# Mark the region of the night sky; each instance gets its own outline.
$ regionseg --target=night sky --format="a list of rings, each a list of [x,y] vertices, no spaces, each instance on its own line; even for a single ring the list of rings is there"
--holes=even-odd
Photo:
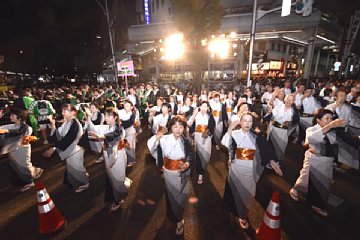
[[[19,72],[42,73],[72,73],[77,65],[77,71],[94,71],[92,72],[101,71],[101,63],[103,59],[110,54],[109,40],[105,17],[101,9],[95,0],[0,0],[0,54],[5,56],[5,62],[3,69]],[[118,0],[120,7],[128,9],[125,13],[121,15],[117,23],[117,27],[122,33],[117,32],[117,46],[120,50],[126,41],[127,34],[126,30],[129,24],[135,24],[134,17],[131,13],[135,13],[135,0]],[[112,0],[108,0],[110,9]],[[98,0],[103,4],[105,0]],[[101,39],[97,39],[96,36],[101,36]]]
[[[79,72],[101,72],[101,61],[110,54],[109,42],[105,16],[95,0],[0,0],[0,55],[5,55],[5,63],[1,68],[17,72],[40,73],[54,73],[58,75],[65,73],[74,73],[75,66]],[[135,0],[118,0],[120,13],[115,25],[117,30],[116,35],[116,47],[121,50],[126,42],[127,38],[127,29],[129,25],[136,24],[135,9]],[[337,11],[340,23],[346,26],[354,9],[360,9],[360,0],[323,0],[317,3],[323,9],[328,9]],[[110,7],[112,2],[117,0],[108,0]],[[358,41],[358,49],[360,49],[360,41]],[[97,40],[98,35],[103,37]],[[105,0],[99,0],[102,4]]]

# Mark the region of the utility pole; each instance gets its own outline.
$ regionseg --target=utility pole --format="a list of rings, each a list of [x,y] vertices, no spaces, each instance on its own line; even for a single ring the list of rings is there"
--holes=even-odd
[[[253,55],[253,51],[255,36],[256,22],[266,15],[267,14],[277,11],[282,10],[283,6],[279,7],[266,11],[260,10],[257,9],[257,0],[254,0],[251,29],[250,40],[249,60],[249,62],[247,72],[247,86],[248,88],[251,84],[250,80],[251,74]],[[294,2],[289,5],[286,7],[290,7],[296,4],[296,2]]]
[[[251,31],[250,40],[249,59],[247,73],[247,87],[250,87],[251,83],[250,79],[251,77],[252,64],[254,45],[255,35],[255,31],[257,15],[257,0],[254,0],[253,11],[252,20]]]
[[[108,9],[108,5],[107,0],[103,0],[105,1],[105,7],[97,0],[95,0],[101,8],[102,9],[107,21],[107,23],[109,35],[110,44],[112,57],[113,66],[114,74],[114,78],[116,81],[117,84],[118,73],[117,75],[117,67],[115,57],[114,47],[113,42],[113,38],[111,29],[110,18]]]

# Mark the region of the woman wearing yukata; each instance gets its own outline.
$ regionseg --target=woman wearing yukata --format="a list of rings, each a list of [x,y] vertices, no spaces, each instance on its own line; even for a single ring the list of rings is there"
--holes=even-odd
[[[185,101],[184,105],[181,106],[178,111],[178,114],[181,115],[185,116],[187,120],[192,116],[193,111],[193,107],[190,105],[192,105],[191,100],[192,102],[191,96],[187,96],[185,99]]]
[[[226,99],[225,100],[226,111],[228,118],[228,125],[232,124],[231,123],[231,119],[232,113],[235,103],[235,98],[233,97],[233,93],[234,92],[230,91],[229,92]]]
[[[5,154],[9,153],[11,172],[14,177],[14,184],[20,183],[23,187],[19,190],[22,192],[26,191],[34,186],[33,180],[38,178],[43,174],[43,169],[39,168],[33,166],[31,160],[31,146],[28,142],[37,139],[35,138],[31,138],[32,128],[28,126],[25,122],[27,117],[22,111],[17,109],[13,109],[10,113],[10,118],[11,124],[0,126],[0,142],[1,154]]]
[[[223,129],[227,127],[228,127],[228,116],[226,110],[226,106],[220,102],[220,94],[218,93],[213,94],[213,98],[210,102],[210,106],[212,111],[212,114],[215,120],[214,139],[216,150],[220,150],[220,146],[221,140],[223,136]]]
[[[49,115],[49,120],[51,127],[50,137],[49,138],[50,142],[55,145],[43,154],[44,157],[51,157],[56,150],[62,160],[66,160],[66,169],[65,174],[64,183],[74,188],[76,193],[79,193],[85,190],[89,187],[89,176],[84,166],[84,150],[78,143],[80,139],[83,134],[83,130],[80,122],[76,119],[77,111],[76,107],[67,103],[62,106],[62,113],[64,120],[63,124],[57,129],[55,125],[55,120]]]
[[[100,112],[99,107],[99,105],[95,102],[94,102],[90,104],[90,112],[91,120],[94,125],[103,125],[104,121],[104,114]],[[101,156],[95,160],[95,163],[100,163],[104,161],[103,155],[101,152]]]
[[[154,135],[160,130],[163,128],[167,128],[169,122],[172,117],[171,112],[171,105],[167,103],[164,103],[161,108],[161,114],[158,115],[154,117],[153,121],[152,132]]]
[[[183,116],[178,115],[172,118],[169,123],[170,134],[164,135],[166,133],[166,129],[157,132],[157,134],[149,139],[147,144],[150,151],[153,156],[162,167],[163,169],[165,183],[167,210],[167,214],[170,220],[176,223],[176,235],[182,235],[184,228],[184,221],[183,217],[185,204],[189,189],[190,166],[192,158],[192,149],[190,140],[186,135],[187,122]]]
[[[305,153],[304,163],[299,176],[294,186],[290,191],[291,198],[295,201],[299,201],[299,191],[304,192],[308,191],[307,200],[314,211],[320,215],[325,217],[328,215],[327,210],[327,203],[333,176],[333,163],[335,155],[335,152],[332,145],[337,143],[335,131],[332,131],[336,128],[343,127],[348,123],[345,119],[339,119],[333,120],[333,111],[326,109],[320,109],[314,113],[314,121],[316,121],[316,125],[309,127],[306,131],[305,143],[310,147]]]
[[[127,178],[125,173],[127,164],[125,148],[129,147],[127,143],[124,141],[125,131],[121,126],[117,109],[113,108],[107,108],[105,111],[105,120],[107,125],[97,126],[93,125],[89,120],[87,121],[89,132],[88,131],[89,138],[97,140],[103,143],[103,151],[107,176],[106,178],[105,195],[105,202],[111,202],[111,212],[119,209],[124,202],[128,192],[131,182],[131,180]]]
[[[136,133],[135,124],[136,116],[136,112],[133,105],[131,101],[125,101],[124,104],[124,108],[118,111],[119,115],[119,116],[123,129],[124,127],[125,133],[125,138],[128,143],[130,148],[126,149],[127,157],[127,165],[128,167],[132,167],[135,163],[135,159],[136,137]]]
[[[294,132],[299,121],[299,116],[298,111],[294,103],[295,98],[293,94],[289,94],[285,96],[284,103],[279,104],[275,107],[269,106],[267,115],[264,116],[264,120],[270,122],[267,131],[267,138],[273,146],[277,155],[278,160],[281,161],[284,159],[285,151],[288,144],[288,139],[290,135]]]
[[[231,163],[229,167],[229,173],[226,181],[224,197],[224,203],[231,213],[239,219],[240,226],[246,230],[249,226],[249,221],[248,217],[250,204],[255,195],[257,182],[261,176],[265,165],[270,165],[280,177],[283,174],[277,162],[275,153],[270,143],[263,137],[252,131],[253,117],[250,112],[246,112],[241,116],[240,121],[232,122],[232,123],[222,140],[222,144],[228,149],[231,160]],[[234,130],[239,123],[242,128],[238,130]]]
[[[99,109],[99,105],[95,102],[94,102],[90,104],[91,120],[94,125],[103,125],[104,121],[104,114],[101,113]]]
[[[169,103],[171,107],[171,114],[173,115],[177,115],[178,109],[178,107],[175,96],[171,95],[169,97]]]
[[[195,157],[196,170],[198,174],[198,184],[203,184],[203,176],[205,173],[208,164],[210,160],[212,147],[212,137],[214,133],[215,123],[214,117],[210,113],[210,106],[208,102],[204,101],[200,106],[200,111],[197,109],[194,110],[193,116],[189,119],[188,124],[190,127],[189,133],[194,135],[195,145],[195,153],[196,159]]]

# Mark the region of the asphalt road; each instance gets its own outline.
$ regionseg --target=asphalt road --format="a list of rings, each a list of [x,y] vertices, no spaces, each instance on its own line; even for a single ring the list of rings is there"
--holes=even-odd
[[[20,193],[19,189],[11,185],[8,169],[8,156],[1,156],[0,161],[0,240],[25,239],[122,239],[204,239],[254,239],[255,230],[260,224],[273,191],[280,191],[281,224],[283,239],[299,240],[336,239],[358,239],[360,216],[360,175],[358,171],[350,170],[343,172],[334,172],[334,182],[332,192],[345,201],[339,207],[329,206],[329,218],[324,218],[317,215],[303,201],[296,203],[292,201],[288,193],[290,188],[295,181],[301,168],[304,151],[301,146],[290,143],[287,149],[285,160],[282,165],[285,176],[280,177],[270,170],[266,170],[257,186],[256,199],[252,204],[250,212],[250,220],[252,228],[246,232],[242,231],[237,221],[224,210],[222,200],[227,172],[227,157],[224,149],[218,152],[214,149],[204,184],[200,186],[196,184],[196,176],[193,170],[189,198],[197,201],[187,204],[185,212],[185,229],[184,236],[179,237],[175,236],[175,225],[167,221],[164,190],[164,183],[146,147],[146,141],[149,136],[149,132],[146,128],[139,136],[137,151],[137,162],[132,168],[127,170],[127,175],[133,182],[123,208],[115,212],[109,212],[109,205],[104,205],[105,169],[103,163],[95,164],[96,155],[90,152],[86,152],[85,159],[85,165],[90,175],[90,188],[85,192],[78,194],[62,184],[65,166],[57,156],[50,159],[44,159],[41,155],[48,147],[37,142],[33,144],[33,150],[32,157],[34,165],[44,168],[44,173],[39,180],[43,181],[52,199],[67,221],[66,229],[49,236],[39,236],[38,227],[36,193],[34,188],[24,193]]]

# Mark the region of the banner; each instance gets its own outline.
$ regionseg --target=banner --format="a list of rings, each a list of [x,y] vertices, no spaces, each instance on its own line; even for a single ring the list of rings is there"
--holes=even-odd
[[[128,76],[134,76],[134,68],[133,61],[123,61],[125,62],[121,62],[117,63],[118,75],[119,76],[123,76],[121,77]]]

